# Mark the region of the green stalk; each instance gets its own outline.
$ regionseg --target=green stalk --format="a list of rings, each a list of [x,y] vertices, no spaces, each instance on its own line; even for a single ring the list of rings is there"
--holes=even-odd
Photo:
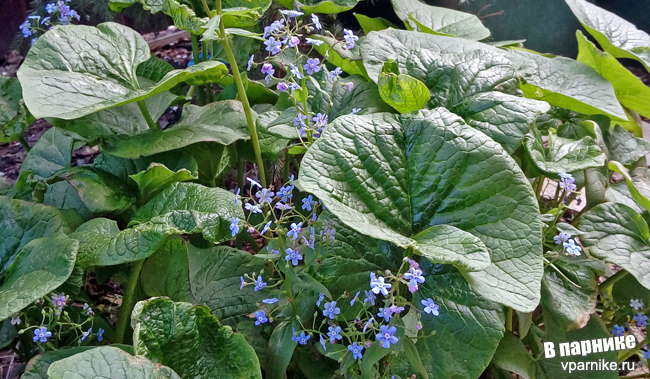
[[[207,101],[208,103],[212,103],[214,101],[213,96],[212,90],[212,86],[209,82],[206,86],[207,94]],[[204,61],[208,61],[207,46],[206,42],[202,41],[201,43],[204,56]]]
[[[193,57],[195,64],[198,64],[200,61],[199,57],[198,44],[197,36],[193,34],[191,34],[191,41]],[[203,90],[203,86],[201,85],[202,86],[198,86],[199,100],[201,106],[205,106],[205,95]]]
[[[264,162],[262,157],[254,119],[253,119],[251,107],[241,78],[239,69],[229,39],[225,32],[223,21],[219,25],[219,37],[222,41],[222,44],[232,70],[233,75],[244,110],[246,117],[253,146],[258,167],[259,177],[261,184],[265,187],[267,186]],[[221,0],[216,0],[217,15],[222,16],[222,5]]]
[[[506,319],[506,324],[505,326],[507,331],[512,331],[513,321],[513,309],[509,307],[507,308]]]
[[[120,344],[124,342],[124,338],[130,319],[131,314],[134,306],[134,300],[136,287],[139,281],[140,272],[144,263],[144,259],[133,263],[129,275],[127,285],[125,289],[117,325],[116,328],[116,332],[115,343]]]
[[[608,278],[599,285],[599,289],[601,293],[608,293],[608,292],[613,285],[618,281],[626,276],[629,272],[626,270],[622,270]]]
[[[196,86],[192,85],[189,89],[186,95],[186,100],[191,101],[193,97],[194,93],[196,89]]]
[[[28,144],[26,140],[25,140],[23,135],[21,134],[18,139],[21,145],[26,151],[28,154],[31,150],[31,149]]]
[[[159,129],[158,125],[156,123],[152,118],[143,100],[137,102],[137,104],[150,130],[151,129]]]

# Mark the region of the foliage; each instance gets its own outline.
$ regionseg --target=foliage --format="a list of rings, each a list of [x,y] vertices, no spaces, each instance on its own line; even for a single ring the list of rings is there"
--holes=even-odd
[[[0,200],[0,346],[17,346],[28,363],[24,377],[235,378],[452,378],[507,377],[512,372],[526,378],[562,377],[561,359],[545,359],[542,343],[595,339],[628,333],[628,326],[645,327],[650,299],[650,175],[646,160],[650,144],[640,138],[637,116],[650,114],[648,88],[616,59],[633,58],[647,64],[650,36],[584,0],[566,0],[570,7],[604,52],[578,32],[579,59],[548,56],[498,43],[482,43],[490,34],[476,16],[406,0],[391,1],[407,30],[398,29],[385,20],[356,15],[366,34],[330,32],[317,13],[338,13],[355,7],[357,0],[281,1],[284,10],[267,1],[111,0],[111,8],[119,12],[137,2],[148,11],[170,15],[177,27],[191,32],[195,64],[177,71],[153,56],[139,33],[112,21],[96,26],[66,25],[61,16],[75,17],[64,1],[53,5],[61,23],[37,38],[15,78],[0,78],[0,141],[18,140],[35,116],[54,124],[30,150],[14,188],[3,185]],[[81,287],[90,276],[120,282],[124,294],[109,305],[96,303]],[[74,165],[73,151],[84,145],[100,147],[101,153],[90,165]],[[182,109],[180,120],[161,129],[159,119],[171,105]],[[618,354],[621,359],[650,356],[640,345]],[[568,208],[574,200],[586,205],[579,213]],[[262,29],[257,24],[268,14],[274,21]],[[602,352],[596,357],[615,361],[615,352]],[[248,57],[249,46],[259,46],[261,51]]]

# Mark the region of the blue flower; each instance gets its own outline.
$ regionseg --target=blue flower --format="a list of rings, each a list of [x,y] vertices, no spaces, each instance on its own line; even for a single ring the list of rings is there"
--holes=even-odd
[[[362,359],[362,352],[364,348],[363,345],[358,345],[355,341],[353,344],[348,346],[348,350],[353,353],[353,358],[357,360]]]
[[[103,339],[103,337],[104,329],[100,328],[99,329],[97,333],[97,338],[100,343]]]
[[[571,236],[562,232],[560,232],[559,235],[555,236],[554,239],[555,243],[559,245],[568,240]]]
[[[89,328],[87,331],[82,334],[81,341],[83,342],[90,334],[92,330],[92,328]]]
[[[249,203],[246,203],[245,205],[245,209],[255,214],[258,214],[263,212],[261,208],[257,205]]]
[[[374,307],[375,303],[376,297],[372,292],[373,291],[365,291],[364,289],[365,295],[365,297],[363,301],[365,303],[370,302]]]
[[[263,38],[267,38],[270,34],[274,33],[278,33],[285,25],[285,23],[284,19],[280,19],[275,21],[270,25],[264,28],[264,33]]]
[[[319,72],[320,70],[320,60],[317,58],[309,58],[304,66],[304,69],[307,73],[309,75],[313,74],[315,72]]]
[[[614,327],[611,333],[615,336],[617,337],[621,337],[624,336],[625,328],[617,325],[614,325]]]
[[[291,69],[290,70],[293,75],[298,79],[303,79],[304,77],[302,73],[300,72],[299,68],[295,66],[292,64],[290,64]]]
[[[572,239],[568,241],[563,243],[563,245],[569,255],[578,256],[580,256],[582,250],[580,246],[575,244],[575,241]]]
[[[354,83],[353,82],[349,82],[346,84],[348,91],[352,92],[350,91],[352,91],[354,87]]]
[[[323,300],[325,295],[323,293],[319,293],[319,297],[316,303],[317,306],[321,306],[320,305]]]
[[[390,344],[395,344],[398,342],[398,338],[394,336],[396,329],[395,325],[390,327],[383,325],[380,328],[380,333],[377,334],[377,341],[379,341],[379,345],[385,348],[390,348]]]
[[[427,300],[421,300],[421,304],[425,306],[424,311],[425,313],[430,314],[437,316],[439,315],[439,306],[430,298],[425,299]]]
[[[323,42],[325,41],[309,38],[305,38],[305,39],[307,43],[315,46],[319,46],[325,43]]]
[[[422,270],[415,267],[411,267],[408,272],[404,273],[404,278],[409,281],[409,290],[412,294],[418,289],[418,285],[424,283],[426,279],[422,275]]]
[[[361,108],[353,108],[350,114],[355,114],[361,111]]]
[[[250,71],[252,67],[254,58],[254,55],[251,55],[248,61],[247,67],[247,71]]]
[[[322,238],[322,241],[326,243],[329,238],[330,242],[335,240],[336,229],[327,227],[319,233]],[[325,209],[324,205],[322,209]]]
[[[66,305],[67,297],[63,293],[59,295],[56,294],[52,296],[52,304],[59,310],[60,310]]]
[[[258,276],[257,280],[254,281],[255,286],[254,290],[255,292],[259,291],[268,285],[264,282],[262,277],[260,276]]]
[[[336,341],[336,340],[340,340],[342,339],[341,332],[341,327],[339,326],[333,327],[335,326],[329,326],[328,330],[330,331],[327,334],[330,339],[330,341],[333,345]]]
[[[281,13],[288,17],[289,19],[297,17],[304,15],[304,13],[302,12],[291,10],[281,10]]]
[[[342,74],[343,71],[342,70],[340,67],[337,67],[329,73],[328,79],[333,79],[338,78],[338,76]]]
[[[289,87],[287,83],[285,82],[279,82],[276,87],[278,90],[282,92],[286,92],[287,91]]]
[[[328,125],[328,115],[327,115],[323,113],[318,113],[313,119],[314,123],[315,121],[315,126],[323,126],[323,127]]]
[[[292,119],[294,127],[295,126],[305,126],[304,120],[306,120],[307,116],[302,114],[298,114],[297,117],[296,117]]]
[[[645,351],[643,354],[643,359],[650,359],[650,351]]]
[[[332,301],[332,302],[325,303],[324,306],[323,314],[325,317],[329,317],[330,319],[334,319],[340,312],[340,308],[336,307],[336,301]]]
[[[318,335],[320,336],[320,341],[319,341],[322,346],[324,351],[327,351],[325,343],[325,339],[324,339],[322,334]]]
[[[268,221],[260,232],[261,235],[264,235],[269,229],[272,223],[272,220]]]
[[[34,332],[33,342],[47,342],[47,338],[51,337],[52,333],[48,331],[47,327],[43,326],[39,329],[35,329]]]
[[[232,216],[230,225],[231,235],[233,237],[235,237],[237,233],[238,233],[240,229],[238,225],[239,221],[239,219],[235,217],[233,217]]]
[[[380,293],[385,296],[388,294],[388,289],[392,287],[393,286],[389,283],[385,283],[384,281],[384,277],[379,276],[381,277],[376,278],[375,274],[371,272],[370,274],[371,280],[370,285],[371,289],[374,294],[378,294]]]
[[[270,63],[264,63],[262,67],[261,72],[263,74],[269,75],[273,75],[275,71],[273,67]]]
[[[262,303],[267,304],[273,304],[278,302],[279,300],[276,298],[270,298],[268,299],[264,299],[263,298]]]
[[[300,43],[300,39],[296,36],[294,36],[290,37],[288,36],[281,42],[291,48],[298,46]]]
[[[295,341],[299,343],[301,345],[306,345],[308,340],[310,339],[311,335],[306,335],[304,331],[303,331],[296,337]]]
[[[31,28],[30,30],[31,25],[28,19],[24,23],[19,26],[19,28],[23,34],[24,38],[26,38],[32,35]]]
[[[355,296],[350,302],[350,306],[353,306],[356,301],[358,300],[360,293],[360,291],[358,291]]]
[[[630,306],[634,308],[634,310],[642,310],[644,305],[642,300],[638,299],[631,299],[630,302]]]
[[[268,322],[268,318],[266,316],[266,312],[263,310],[258,310],[260,311],[256,311],[254,314],[256,321],[255,320],[255,325],[258,326],[261,324]]]
[[[292,190],[295,189],[293,185],[290,184],[288,185],[280,188],[280,189],[277,194],[277,195],[281,197],[281,201],[285,203],[289,201],[289,199],[293,198]]]
[[[633,318],[636,322],[637,326],[646,326],[648,317],[642,314],[643,313],[637,313],[639,314],[633,317]]]
[[[269,39],[265,41],[264,40],[264,45],[266,45],[267,46],[265,50],[270,52],[272,54],[270,55],[275,55],[279,53],[281,50],[282,45],[281,41],[276,40],[274,37],[269,37]]]
[[[575,180],[571,174],[566,173],[562,173],[558,175],[562,178],[559,184],[560,188],[564,189],[566,191],[573,192],[571,191],[576,191],[577,188],[575,184]]]
[[[297,251],[299,250],[295,250],[291,248],[287,248],[286,251],[287,255],[285,256],[285,260],[290,261],[291,261],[293,266],[297,266],[298,265],[298,261],[303,259],[302,255]]]
[[[302,227],[302,222],[298,223],[292,223],[290,227],[290,231],[287,234],[288,237],[292,237],[294,241],[295,240],[297,239]]]
[[[379,308],[379,312],[378,312],[377,316],[384,319],[387,322],[391,319],[392,315],[392,313],[390,309],[386,308]]]
[[[364,326],[362,333],[366,334],[367,329],[372,323],[375,320],[374,317],[371,316],[371,317],[366,323]]]
[[[40,23],[41,25],[45,24],[46,25],[50,25],[50,21],[51,17],[50,18],[49,16],[42,19]]]
[[[350,50],[355,47],[355,42],[359,39],[351,30],[345,29],[344,30],[344,41],[345,39],[344,47],[349,50]]]
[[[52,14],[56,9],[56,4],[54,3],[49,3],[48,5],[47,3],[45,9],[48,14]]]
[[[284,204],[280,202],[278,202],[275,207],[276,209],[283,210],[291,210],[292,208],[292,206],[288,204]]]
[[[303,198],[302,201],[303,204],[302,207],[303,210],[312,211],[312,207],[314,206],[316,202],[313,200],[313,196],[311,195],[310,194],[307,198]]]
[[[245,285],[245,281],[243,276],[240,276],[240,282],[241,280],[240,289],[241,290],[243,289]]]
[[[264,188],[262,190],[257,192],[255,196],[258,198],[259,203],[263,204],[263,203],[267,202],[270,204],[272,201],[275,194],[273,191],[269,191],[268,189]]]
[[[321,30],[322,28],[322,24],[321,24],[319,19],[317,15],[316,14],[312,14],[311,16],[312,22],[313,22],[316,29]]]
[[[315,245],[314,247],[315,242],[315,238],[311,237],[313,238],[308,239],[304,236],[302,236],[302,241],[303,239],[304,244],[312,249],[315,249]]]

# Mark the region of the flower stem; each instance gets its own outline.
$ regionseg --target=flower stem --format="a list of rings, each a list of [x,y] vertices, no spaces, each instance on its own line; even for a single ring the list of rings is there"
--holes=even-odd
[[[135,290],[139,281],[140,272],[144,263],[144,260],[133,262],[126,287],[124,291],[124,295],[120,309],[119,319],[116,328],[116,334],[115,343],[119,344],[124,342],[124,338],[129,322],[134,305]]]
[[[227,56],[238,91],[240,99],[242,103],[247,121],[258,167],[259,177],[261,184],[265,187],[267,186],[264,163],[262,156],[256,129],[255,122],[253,118],[251,107],[247,97],[246,91],[243,84],[238,66],[229,40],[226,34],[223,22],[220,22],[219,27],[219,36],[222,41],[222,45]],[[222,16],[222,7],[221,0],[216,0],[217,15]]]
[[[213,96],[212,90],[212,86],[210,83],[206,84],[207,97],[207,101],[208,103],[212,103],[214,101]],[[208,53],[207,46],[206,42],[202,41],[201,43],[202,49],[204,56],[204,61],[208,61]]]
[[[156,123],[152,118],[144,102],[145,101],[138,101],[137,104],[150,130],[151,129],[159,129]]]
[[[200,63],[198,47],[198,43],[197,36],[193,34],[191,34],[191,41],[193,57],[195,64],[194,62],[195,65],[199,63]],[[198,85],[199,102],[201,106],[205,105],[205,94],[203,90],[203,85],[199,86]]]

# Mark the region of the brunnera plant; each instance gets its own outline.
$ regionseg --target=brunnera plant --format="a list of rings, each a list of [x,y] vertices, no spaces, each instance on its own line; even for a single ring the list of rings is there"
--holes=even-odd
[[[191,33],[194,65],[178,70],[152,55],[142,36],[119,24],[52,26],[35,40],[16,78],[0,78],[2,141],[22,140],[22,134],[35,118],[44,118],[53,125],[29,151],[15,186],[0,181],[0,347],[11,346],[26,360],[25,378],[97,377],[136,378],[433,378],[507,377],[511,371],[525,378],[562,377],[559,359],[543,359],[542,343],[603,338],[627,333],[629,325],[645,328],[650,297],[648,274],[650,179],[645,158],[650,144],[641,138],[638,115],[650,117],[649,90],[615,58],[635,58],[645,65],[650,37],[623,20],[583,0],[566,1],[603,51],[578,32],[578,60],[538,54],[521,48],[521,44],[485,42],[490,33],[475,16],[405,0],[391,1],[406,30],[394,28],[384,19],[355,15],[364,31],[330,32],[324,15],[352,9],[357,0],[291,2],[139,0],[145,9],[170,15],[176,26]],[[109,278],[121,283],[123,293],[109,304],[96,302],[82,286],[91,273],[99,282]],[[101,153],[90,165],[73,165],[72,152],[83,145],[98,146]],[[609,361],[650,357],[641,342],[632,350],[594,354]],[[183,108],[178,122],[161,128],[159,118],[170,106]],[[135,3],[131,0],[111,0],[111,6],[118,11]],[[69,6],[59,1],[49,9],[69,16]],[[37,21],[27,21],[23,34],[33,33]],[[259,26],[262,15],[269,15],[267,26]],[[570,203],[585,205],[578,213]]]

